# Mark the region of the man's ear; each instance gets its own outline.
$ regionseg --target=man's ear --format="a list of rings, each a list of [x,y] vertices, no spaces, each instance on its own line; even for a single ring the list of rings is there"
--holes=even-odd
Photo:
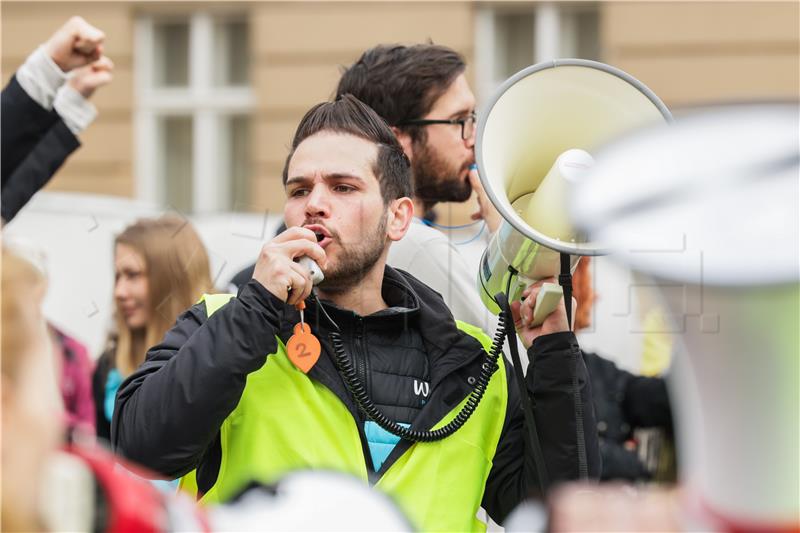
[[[403,197],[390,202],[388,211],[387,230],[386,228],[387,237],[392,241],[398,241],[406,234],[414,216],[414,208],[412,200],[407,197]]]
[[[391,128],[399,142],[409,160],[413,160],[413,142],[411,136],[406,132],[400,129],[393,125]]]

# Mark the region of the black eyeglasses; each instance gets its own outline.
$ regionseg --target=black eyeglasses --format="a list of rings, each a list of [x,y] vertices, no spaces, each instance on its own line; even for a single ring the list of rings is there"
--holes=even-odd
[[[461,136],[462,140],[466,140],[472,137],[475,132],[476,126],[476,117],[475,113],[471,113],[468,117],[455,119],[413,119],[401,121],[396,124],[396,126],[424,126],[436,124],[444,124],[461,125]]]

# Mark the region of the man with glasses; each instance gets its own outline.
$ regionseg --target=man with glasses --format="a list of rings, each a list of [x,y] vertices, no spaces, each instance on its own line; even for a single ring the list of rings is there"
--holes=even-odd
[[[480,209],[473,216],[474,220],[483,219],[490,233],[494,232],[502,220],[486,197],[474,166],[474,146],[476,129],[475,98],[465,77],[465,61],[457,52],[444,46],[429,44],[420,44],[415,46],[380,45],[368,50],[342,74],[337,90],[337,96],[350,93],[373,108],[392,128],[412,164],[415,219],[406,236],[391,248],[388,261],[391,266],[407,271],[439,292],[457,319],[480,327],[489,333],[495,328],[495,319],[482,305],[476,289],[476,270],[468,266],[464,258],[442,232],[430,226],[422,217],[439,202],[467,202],[475,189]]]

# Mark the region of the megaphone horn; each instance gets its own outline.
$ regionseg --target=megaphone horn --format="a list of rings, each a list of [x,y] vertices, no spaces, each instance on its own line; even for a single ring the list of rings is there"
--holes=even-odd
[[[533,282],[562,273],[562,256],[569,256],[568,269],[573,272],[581,256],[605,254],[602,247],[574,229],[567,216],[569,183],[580,180],[593,164],[591,152],[612,139],[641,126],[672,120],[669,111],[657,96],[643,84],[623,71],[602,63],[577,59],[561,59],[526,67],[503,83],[480,114],[475,149],[479,175],[487,195],[504,220],[482,256],[478,276],[478,289],[485,306],[496,314],[501,311],[493,296],[508,289],[508,302],[519,299],[523,289]],[[539,325],[556,306],[561,295],[561,287],[547,283],[540,293],[534,312],[533,325]]]

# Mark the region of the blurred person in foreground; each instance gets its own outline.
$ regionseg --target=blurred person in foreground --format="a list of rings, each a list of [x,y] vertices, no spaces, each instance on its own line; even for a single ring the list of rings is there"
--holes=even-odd
[[[103,54],[104,33],[78,16],[71,18],[28,57],[3,90],[0,99],[2,103],[2,150],[0,167],[2,176],[1,216],[4,222],[10,221],[38,190],[46,184],[71,153],[81,145],[78,136],[96,118],[97,110],[89,101],[96,89],[112,81],[113,62]]]
[[[149,350],[146,362],[119,387],[111,435],[115,449],[165,476],[178,477],[206,503],[228,501],[253,478],[267,484],[296,469],[331,469],[354,475],[390,495],[420,530],[484,530],[476,514],[482,504],[497,522],[539,486],[516,385],[506,358],[489,359],[491,339],[477,328],[455,320],[440,295],[409,274],[385,265],[389,247],[404,236],[413,217],[408,161],[392,131],[374,111],[350,95],[313,107],[299,123],[284,169],[286,230],[263,246],[252,280],[237,295],[210,295],[182,315],[160,343]],[[563,302],[539,327],[530,327],[532,309],[540,284],[526,289],[527,300],[514,306],[515,323],[532,362],[524,390],[536,400],[535,418],[551,483],[580,477],[580,447],[586,449],[588,476],[599,476],[599,457],[588,379],[574,334],[568,330]],[[425,432],[447,423],[459,413],[483,371],[487,373],[485,396],[464,426],[437,442],[417,442],[384,429],[360,410],[343,381],[343,374],[355,379],[382,415],[402,427]],[[290,338],[302,327],[298,303],[306,306],[302,320],[320,342],[319,358],[306,368],[299,362],[312,355]],[[304,255],[316,261],[326,277],[314,291],[308,269],[294,260]]]
[[[2,414],[3,428],[2,451],[2,531],[38,531],[45,528],[38,504],[40,496],[40,485],[45,473],[44,458],[60,445],[62,437],[62,406],[58,393],[56,373],[50,342],[41,308],[46,286],[45,279],[39,270],[27,261],[7,251],[4,246],[2,256]]]
[[[108,346],[97,362],[92,384],[95,405],[98,437],[109,441],[115,397],[120,384],[144,362],[147,350],[161,340],[180,314],[197,302],[204,293],[212,292],[209,259],[205,248],[195,229],[187,220],[171,215],[166,215],[156,219],[140,219],[120,233],[114,241],[114,283],[115,328],[108,341]]]
[[[476,285],[477,265],[470,267],[463,256],[442,231],[435,229],[425,217],[440,202],[467,202],[475,192],[479,210],[471,216],[475,220],[484,219],[489,235],[496,231],[502,220],[483,190],[475,165],[474,147],[476,134],[475,99],[466,77],[466,62],[459,53],[445,46],[432,44],[410,45],[378,45],[364,52],[358,60],[344,70],[336,91],[336,95],[351,94],[369,106],[390,125],[411,163],[413,188],[414,218],[406,235],[391,247],[387,261],[392,267],[407,271],[441,294],[455,317],[491,333],[496,324],[496,319],[481,302]]]
[[[91,383],[94,364],[85,345],[51,322],[47,321],[47,328],[55,358],[55,366],[62,398],[67,431],[70,439],[76,431],[84,435],[95,435],[95,413]],[[47,252],[33,241],[15,236],[4,240],[4,246],[16,255],[24,259],[37,269],[42,285],[41,292],[45,293],[49,285]]]
[[[47,282],[39,268],[4,245],[2,251],[2,285],[0,289],[3,325],[2,346],[2,513],[0,517],[0,530],[7,532],[62,531],[119,533],[133,531],[164,532],[178,529],[204,531],[205,522],[188,500],[164,496],[151,485],[118,468],[117,458],[86,440],[68,445],[65,438],[66,427],[57,381],[56,360],[53,356],[51,340],[41,308]]]

